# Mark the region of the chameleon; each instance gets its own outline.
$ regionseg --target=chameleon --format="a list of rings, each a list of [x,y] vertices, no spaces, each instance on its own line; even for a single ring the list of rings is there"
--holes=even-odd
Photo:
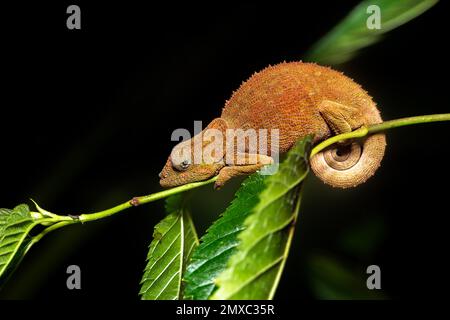
[[[224,133],[228,129],[279,129],[279,154],[286,153],[302,136],[313,135],[313,145],[334,135],[349,132],[360,127],[380,123],[382,119],[375,103],[367,92],[357,83],[342,73],[314,63],[294,62],[283,62],[266,68],[254,74],[238,88],[225,103],[221,116],[212,120],[204,130],[215,129]],[[374,174],[380,165],[385,152],[386,142],[384,133],[377,133],[361,139],[338,143],[329,147],[313,156],[309,161],[309,165],[316,176],[325,183],[334,187],[345,188],[354,187],[363,183]],[[251,163],[238,164],[226,160],[225,153],[236,150],[227,151],[210,161],[195,163],[191,161],[197,153],[207,146],[208,142],[203,140],[200,150],[193,148],[183,157],[169,156],[165,165],[159,176],[161,187],[172,187],[208,179],[217,176],[214,187],[219,188],[234,176],[250,174],[273,162],[270,151],[265,154],[256,154],[244,153],[244,157],[251,156],[257,160]],[[182,148],[194,142],[195,136],[189,140],[180,142],[174,148]]]

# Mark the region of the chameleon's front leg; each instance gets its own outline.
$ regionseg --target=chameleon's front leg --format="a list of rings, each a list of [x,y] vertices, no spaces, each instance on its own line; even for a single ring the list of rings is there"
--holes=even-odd
[[[228,180],[236,176],[252,174],[266,165],[272,164],[274,161],[272,157],[265,155],[245,153],[238,153],[234,156],[232,161],[228,160],[225,160],[226,166],[220,170],[215,183],[214,188],[217,189],[221,188]],[[235,161],[238,157],[241,161]]]

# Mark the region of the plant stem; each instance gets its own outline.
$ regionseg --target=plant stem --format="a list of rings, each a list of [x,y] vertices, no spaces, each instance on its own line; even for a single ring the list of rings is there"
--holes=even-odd
[[[192,189],[209,184],[215,181],[218,177],[214,177],[209,180],[191,183],[166,190],[148,195],[144,196],[136,197],[126,202],[109,209],[94,213],[86,214],[82,214],[78,216],[61,216],[52,214],[38,207],[39,211],[52,217],[52,220],[58,223],[44,230],[43,234],[36,238],[34,242],[38,241],[46,233],[66,225],[81,222],[86,222],[93,221],[107,217],[131,207],[151,202]],[[334,136],[320,143],[312,149],[310,156],[311,157],[336,142],[354,138],[361,138],[371,133],[375,133],[389,129],[415,124],[442,121],[450,121],[450,113],[448,114],[441,114],[427,115],[404,118],[388,121],[382,123],[360,128],[354,131]]]
[[[372,133],[376,133],[382,131],[390,129],[414,124],[435,122],[444,121],[450,121],[450,113],[445,114],[439,114],[427,115],[403,118],[394,120],[386,121],[382,123],[373,125],[366,127],[364,126],[354,131],[347,133],[340,134],[332,137],[320,143],[313,148],[310,154],[310,158],[312,157],[324,149],[337,142],[349,139],[356,138],[360,138]]]
[[[32,239],[29,245],[28,246],[26,251],[28,251],[31,247],[33,245],[43,238],[45,235],[54,230],[58,229],[62,227],[73,223],[73,221],[68,221],[70,220],[66,221],[61,221],[54,224],[46,228],[41,232],[32,238]]]
[[[364,126],[354,131],[334,136],[320,143],[313,148],[310,154],[310,158],[324,149],[337,142],[347,140],[347,139],[358,138],[363,137],[367,135],[369,131],[367,127]]]
[[[450,113],[445,114],[440,114],[426,115],[410,117],[398,119],[394,120],[386,121],[382,123],[370,126],[368,128],[369,133],[374,133],[382,131],[389,129],[394,128],[410,125],[423,123],[427,123],[443,121],[450,121]]]
[[[148,195],[144,196],[136,197],[126,202],[109,209],[94,213],[88,214],[83,214],[77,217],[80,222],[85,222],[92,221],[104,218],[111,215],[124,210],[133,206],[139,206],[139,205],[151,202],[173,195],[183,192],[205,185],[209,184],[215,181],[218,177],[214,177],[209,180],[191,183],[166,190]]]

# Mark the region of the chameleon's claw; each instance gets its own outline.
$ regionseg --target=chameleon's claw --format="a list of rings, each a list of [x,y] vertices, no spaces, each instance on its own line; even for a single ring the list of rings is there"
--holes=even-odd
[[[214,190],[218,190],[222,188],[223,187],[223,183],[220,183],[216,181],[214,184]]]
[[[217,176],[217,179],[214,184],[214,189],[217,190],[221,189],[230,178],[231,178],[227,173],[228,170],[224,170],[222,169]]]
[[[232,178],[235,174],[234,170],[232,168],[234,167],[223,167],[219,172],[217,176],[217,179],[214,184],[214,189],[217,190],[221,189],[225,184],[226,182]]]

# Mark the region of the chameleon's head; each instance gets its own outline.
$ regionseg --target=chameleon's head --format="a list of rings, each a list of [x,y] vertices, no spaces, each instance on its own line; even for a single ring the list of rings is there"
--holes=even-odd
[[[223,149],[223,142],[217,140],[215,136],[210,134],[222,131],[220,128],[217,132],[217,127],[218,120],[216,119],[200,134],[190,139],[177,144],[173,149],[163,169],[159,174],[161,187],[173,187],[193,182],[206,180],[218,174],[225,165],[223,160],[224,156]]]
[[[218,172],[225,166],[221,163],[208,163],[194,164],[187,161],[174,161],[170,155],[163,169],[159,174],[160,180],[160,185],[165,188],[178,186],[193,182],[201,181],[209,179],[218,174]]]

